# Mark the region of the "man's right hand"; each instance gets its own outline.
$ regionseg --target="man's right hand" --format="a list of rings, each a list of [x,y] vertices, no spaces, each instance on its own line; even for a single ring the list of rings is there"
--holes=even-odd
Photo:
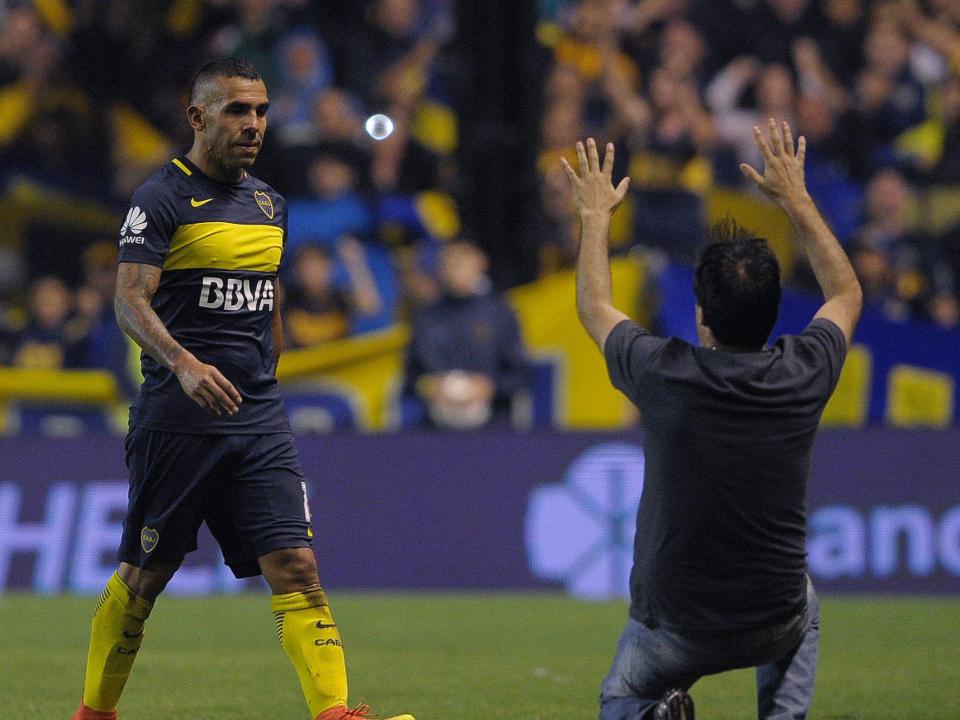
[[[190,353],[184,350],[182,357],[173,369],[185,393],[199,405],[218,417],[225,415],[231,416],[238,412],[242,397],[233,385],[216,367],[202,362]]]
[[[771,144],[767,143],[759,128],[755,128],[756,141],[764,160],[764,176],[746,164],[741,165],[742,172],[767,195],[777,201],[785,210],[796,228],[798,238],[805,251],[825,298],[825,302],[814,317],[829,319],[841,329],[849,346],[862,308],[862,291],[850,262],[835,236],[820,215],[804,184],[805,139],[800,137],[796,153],[789,125],[784,121],[779,128],[774,120],[769,120]]]
[[[775,120],[771,118],[769,122],[770,144],[764,137],[759,127],[754,128],[755,138],[764,160],[764,170],[763,175],[746,163],[740,164],[740,169],[747,178],[754,182],[761,191],[788,210],[798,202],[809,200],[804,177],[804,161],[806,150],[806,142],[804,137],[800,136],[796,152],[789,124],[784,121],[779,129]]]

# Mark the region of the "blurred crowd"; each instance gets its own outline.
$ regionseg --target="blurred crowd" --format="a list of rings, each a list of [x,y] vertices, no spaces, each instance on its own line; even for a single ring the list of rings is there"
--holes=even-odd
[[[451,0],[370,0],[354,3],[304,0],[0,0],[0,356],[0,363],[22,367],[107,367],[132,390],[130,348],[111,318],[116,234],[131,192],[160,165],[188,148],[193,139],[184,114],[190,77],[203,61],[223,54],[244,57],[260,68],[271,99],[269,134],[254,172],[289,200],[289,234],[284,268],[286,340],[290,347],[306,347],[410,319],[417,335],[408,354],[405,394],[430,403],[444,386],[435,373],[456,370],[455,391],[485,397],[498,413],[525,373],[516,326],[485,275],[489,265],[512,260],[484,253],[483,237],[470,239],[456,207],[465,181],[458,169],[458,96],[464,61],[455,57],[457,5]],[[573,142],[588,135],[618,143],[617,172],[633,178],[626,208],[615,217],[611,240],[616,252],[641,251],[649,259],[689,262],[703,235],[712,192],[750,193],[738,164],[761,166],[751,130],[770,116],[787,120],[808,139],[807,176],[810,191],[854,261],[869,304],[896,320],[960,326],[960,4],[949,0],[540,0],[530,43],[538,62],[540,115],[518,121],[537,126],[538,147],[525,220],[515,231],[517,248],[532,258],[527,280],[573,266],[579,229],[559,158],[572,156]],[[436,349],[462,350],[471,340],[455,339],[458,313],[503,336],[503,356],[479,358],[469,367]],[[388,114],[396,126],[391,136],[375,143],[363,128],[373,113]],[[801,261],[791,266],[791,284],[816,288],[808,269]],[[467,290],[455,289],[462,274],[473,275]],[[447,323],[453,335],[429,331]]]
[[[192,136],[185,114],[191,74],[207,59],[231,54],[250,60],[262,73],[271,101],[267,139],[255,172],[289,199],[289,235],[284,266],[289,344],[298,348],[393,324],[401,310],[400,277],[423,298],[437,294],[439,244],[457,234],[460,223],[450,194],[458,128],[441,50],[453,36],[453,10],[449,0],[378,0],[349,4],[300,0],[0,0],[0,198],[9,214],[0,231],[0,363],[29,367],[103,367],[100,315],[110,313],[112,288],[94,285],[92,263],[115,266],[114,236],[132,191],[162,164],[190,147]],[[390,116],[396,129],[378,143],[364,130],[365,119],[376,112]]]
[[[539,36],[552,58],[545,76],[540,155],[541,209],[529,232],[540,242],[541,268],[573,265],[578,226],[569,211],[570,197],[556,159],[562,155],[574,162],[571,146],[586,135],[617,142],[619,171],[631,175],[630,220],[614,228],[614,244],[655,246],[678,259],[689,259],[702,238],[706,201],[716,189],[748,190],[738,165],[762,166],[752,131],[771,117],[786,120],[808,140],[807,177],[810,192],[850,254],[865,289],[868,303],[896,320],[921,319],[954,329],[960,321],[957,291],[960,269],[960,1],[953,0],[582,0],[543,1]],[[800,262],[791,271],[794,285],[816,288],[807,266]]]

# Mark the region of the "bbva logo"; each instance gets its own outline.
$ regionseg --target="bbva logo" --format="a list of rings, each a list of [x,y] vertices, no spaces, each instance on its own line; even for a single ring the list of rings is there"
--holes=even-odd
[[[644,454],[640,447],[624,443],[609,443],[590,448],[571,464],[562,483],[540,486],[532,490],[526,512],[524,530],[529,567],[536,577],[563,582],[568,592],[575,597],[594,599],[628,596],[637,511],[642,493],[644,476]]]
[[[204,276],[202,282],[199,303],[200,307],[210,309],[223,309],[229,311],[238,311],[244,309],[249,311],[262,310],[273,310],[275,290],[271,279],[259,279],[254,283],[249,279],[229,278],[225,279],[213,276]]]

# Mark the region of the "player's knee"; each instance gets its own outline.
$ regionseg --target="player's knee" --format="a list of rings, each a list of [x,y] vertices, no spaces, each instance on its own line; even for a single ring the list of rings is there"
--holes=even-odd
[[[174,565],[166,566],[156,566],[148,568],[140,568],[127,563],[122,563],[118,571],[119,577],[133,593],[146,600],[152,602],[162,593],[166,586],[177,570],[178,566]]]
[[[273,552],[261,559],[261,567],[267,580],[274,592],[295,592],[311,589],[319,586],[316,562],[312,552],[309,548],[289,548]]]

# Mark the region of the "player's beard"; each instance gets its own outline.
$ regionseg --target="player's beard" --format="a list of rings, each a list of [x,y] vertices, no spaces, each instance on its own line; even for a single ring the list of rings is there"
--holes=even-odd
[[[228,178],[238,175],[242,178],[244,171],[253,165],[258,153],[248,157],[234,156],[235,150],[238,146],[233,140],[221,144],[209,143],[204,137],[201,150],[208,157],[212,166],[217,168],[224,177]]]

